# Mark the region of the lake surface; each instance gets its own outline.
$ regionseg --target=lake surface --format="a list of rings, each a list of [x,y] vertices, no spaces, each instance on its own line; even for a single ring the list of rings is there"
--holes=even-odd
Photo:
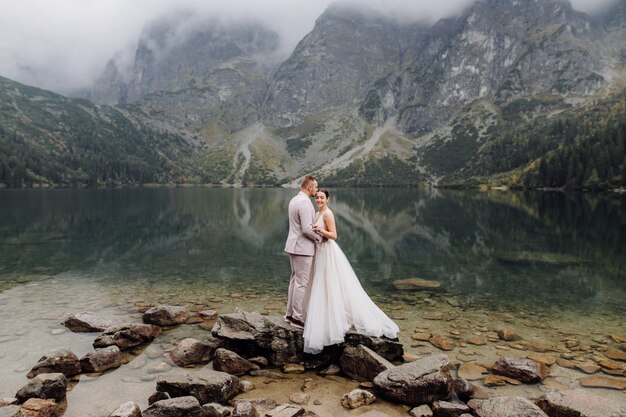
[[[80,356],[90,350],[94,335],[67,332],[58,323],[67,314],[88,310],[120,320],[140,320],[138,306],[157,303],[180,304],[231,312],[235,306],[280,315],[284,307],[290,267],[283,248],[287,232],[287,206],[296,189],[159,189],[69,190],[0,190],[0,367],[4,381],[0,386],[0,397],[11,397],[26,381],[25,375],[42,355],[57,347],[68,346]],[[548,333],[556,329],[578,334],[626,333],[626,196],[552,193],[477,192],[401,189],[332,189],[330,204],[336,216],[340,244],[368,292],[401,326],[401,341],[410,344],[413,328],[446,330],[459,315],[474,322],[453,324],[456,329],[477,324],[494,332],[497,322],[533,330],[529,338],[549,339]],[[84,378],[70,391],[66,416],[106,415],[110,402],[99,405],[92,388],[105,383],[116,399],[146,391],[145,400],[154,389],[154,373],[149,372],[152,355],[141,368],[127,366],[96,378]],[[435,294],[397,292],[391,282],[414,277],[440,281],[443,290]],[[429,325],[420,315],[424,311],[447,314],[452,318]],[[183,330],[174,330],[164,335],[153,347],[164,350]],[[551,324],[542,334],[541,322]]]

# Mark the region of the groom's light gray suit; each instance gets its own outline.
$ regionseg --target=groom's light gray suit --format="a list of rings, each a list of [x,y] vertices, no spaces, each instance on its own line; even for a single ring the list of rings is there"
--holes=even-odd
[[[288,301],[286,315],[304,322],[304,305],[315,252],[315,242],[323,240],[321,236],[313,231],[314,216],[315,212],[310,199],[304,192],[300,191],[296,196],[291,199],[288,210],[289,220],[289,232],[284,249],[289,255],[292,270],[288,294]]]

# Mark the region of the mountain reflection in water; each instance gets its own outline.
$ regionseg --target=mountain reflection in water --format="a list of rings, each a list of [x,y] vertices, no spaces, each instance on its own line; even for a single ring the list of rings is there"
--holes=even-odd
[[[394,295],[393,280],[416,277],[441,281],[443,290],[464,297],[467,302],[482,304],[517,303],[528,306],[555,305],[562,308],[596,308],[618,304],[626,289],[626,220],[625,197],[618,195],[594,195],[539,192],[468,192],[403,189],[331,189],[330,207],[335,211],[340,243],[367,291],[381,296]],[[288,189],[159,189],[79,190],[0,190],[0,289],[68,271],[120,283],[148,277],[153,285],[177,279],[196,285],[215,281],[236,291],[254,290],[285,291],[290,269],[283,248],[287,230],[287,204],[297,190]]]

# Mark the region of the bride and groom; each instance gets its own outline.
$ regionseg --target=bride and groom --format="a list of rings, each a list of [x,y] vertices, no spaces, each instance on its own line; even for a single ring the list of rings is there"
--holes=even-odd
[[[399,331],[398,326],[371,300],[362,287],[348,260],[336,242],[337,234],[333,211],[328,207],[329,197],[328,191],[317,188],[318,184],[314,176],[305,176],[302,182],[300,192],[289,202],[289,232],[285,247],[290,259],[291,271],[285,320],[295,326],[303,329],[304,352],[315,354],[321,352],[325,346],[342,343],[346,332],[353,326],[357,332],[368,336],[396,338]],[[318,209],[316,214],[310,200],[313,196]]]

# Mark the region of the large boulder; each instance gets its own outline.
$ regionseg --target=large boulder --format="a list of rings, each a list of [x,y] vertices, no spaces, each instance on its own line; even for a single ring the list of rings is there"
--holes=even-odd
[[[205,417],[206,415],[198,400],[192,396],[184,396],[155,402],[142,412],[142,417]]]
[[[78,312],[80,313],[73,314],[67,317],[62,323],[65,327],[74,332],[103,332],[105,329],[114,325],[113,321],[106,319],[100,317],[91,312]]]
[[[393,362],[397,361],[402,363],[404,354],[403,345],[396,339],[392,340],[384,337],[376,337],[360,334],[354,331],[348,331],[345,336],[344,344],[347,346],[352,346],[354,347],[362,345],[370,349],[387,360]]]
[[[23,403],[31,398],[62,400],[66,397],[67,383],[67,378],[61,373],[45,373],[38,375],[31,380],[16,393],[16,397],[19,403]]]
[[[521,397],[500,397],[491,399],[485,400],[472,399],[467,403],[475,416],[480,417],[549,417],[542,410],[530,401]]]
[[[551,392],[543,395],[536,400],[535,404],[551,417],[622,417],[626,416],[626,401],[622,399],[595,396],[587,391],[581,390],[568,390],[560,392]]]
[[[38,375],[44,373],[61,373],[68,377],[82,373],[81,372],[81,366],[78,357],[71,351],[63,348],[55,350],[41,357],[35,366],[30,371],[27,375],[28,378],[33,378]]]
[[[56,411],[61,411],[62,407],[58,407],[57,403],[52,399],[31,398],[22,404],[21,409],[21,415],[25,417],[55,417],[60,414]]]
[[[148,309],[143,315],[143,322],[147,324],[152,324],[160,326],[173,326],[185,323],[190,317],[189,311],[185,307],[177,306],[170,306],[162,305]]]
[[[162,376],[157,379],[157,391],[166,392],[173,398],[178,397],[193,396],[202,404],[213,402],[223,403],[228,401],[238,394],[240,389],[240,382],[238,377],[226,373],[212,370],[203,369],[199,371],[191,373],[181,373],[173,375]]]
[[[303,354],[304,341],[302,335],[303,331],[287,324],[282,317],[267,317],[255,312],[248,313],[237,309],[234,313],[220,315],[212,331],[213,335],[221,340],[224,348],[231,350],[244,357],[262,356],[267,357],[273,365],[280,366],[290,363],[298,363],[305,362],[307,367],[315,367],[327,365],[338,358],[344,346],[354,346],[363,345],[371,349],[389,361],[401,360],[404,352],[402,344],[395,340],[366,336],[350,331],[346,334],[344,344],[331,346],[318,355],[307,355]]]
[[[114,345],[118,347],[122,350],[128,349],[148,343],[161,333],[161,327],[149,324],[144,324],[130,323],[117,326],[113,326],[108,328],[94,341],[93,346],[96,348],[102,348]]]
[[[382,372],[373,379],[374,386],[381,395],[389,400],[413,406],[424,404],[429,404],[437,400],[449,399],[452,379],[450,374],[451,364],[446,354],[438,354],[419,360],[401,365]]]
[[[213,368],[217,371],[225,372],[230,374],[239,375],[244,374],[250,371],[259,369],[258,365],[252,363],[233,352],[226,349],[220,348],[215,351],[215,356],[213,362]]]
[[[81,367],[84,372],[103,372],[109,369],[120,367],[124,362],[124,358],[122,353],[117,346],[109,346],[109,347],[98,349],[88,353],[82,358],[80,360]]]
[[[549,369],[544,364],[536,362],[530,359],[504,358],[499,358],[491,369],[496,374],[506,376],[528,384],[540,382],[549,375]]]
[[[394,367],[394,365],[378,354],[365,346],[361,345],[356,347],[348,346],[343,350],[342,355],[339,360],[340,367],[344,374],[358,381],[371,381],[380,373]]]
[[[176,344],[175,348],[169,353],[170,359],[177,365],[181,367],[205,363],[208,363],[212,358],[215,348],[214,346],[192,338],[185,338]]]
[[[302,336],[302,330],[289,325],[280,318],[272,318],[263,316],[256,312],[246,312],[238,310],[233,313],[220,315],[211,333],[216,337],[232,343],[227,344],[228,349],[232,350],[239,354],[247,357],[260,355],[266,357],[275,365],[281,366],[287,363],[299,363],[302,359],[304,343]]]

